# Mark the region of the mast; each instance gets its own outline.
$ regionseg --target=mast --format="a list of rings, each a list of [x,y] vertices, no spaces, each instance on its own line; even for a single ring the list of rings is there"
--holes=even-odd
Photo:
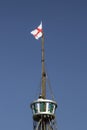
[[[42,98],[45,99],[46,99],[46,79],[45,66],[45,57],[44,53],[45,55],[44,50],[44,32],[41,39],[42,41],[42,61],[41,59],[42,65],[42,83],[41,87],[42,93]],[[45,123],[43,116],[42,119],[42,124],[41,122],[42,126],[42,130],[46,130],[46,121]]]
[[[45,66],[45,62],[44,49],[44,34],[43,34],[41,39],[42,41],[42,60],[41,58],[42,66],[42,78],[41,91],[42,96],[45,100],[46,96],[46,77]]]
[[[32,111],[33,115],[33,130],[55,130],[55,112],[57,107],[57,103],[53,100],[50,100],[46,98],[47,94],[46,96],[46,78],[45,63],[45,58],[44,43],[44,34],[42,30],[42,24],[36,29],[35,33],[34,31],[32,32],[37,40],[39,35],[40,38],[41,36],[41,58],[42,70],[41,77],[42,75],[41,80],[41,96],[39,95],[38,99],[32,102],[30,106],[31,106]]]

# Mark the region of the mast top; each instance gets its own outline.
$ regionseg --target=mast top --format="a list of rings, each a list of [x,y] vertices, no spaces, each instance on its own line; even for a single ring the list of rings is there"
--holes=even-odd
[[[42,20],[40,24],[35,30],[31,31],[31,34],[36,38],[34,39],[39,39],[41,36],[42,48],[42,58],[41,60],[42,64],[42,79],[41,90],[41,94],[44,99],[46,98],[46,77],[45,68],[45,64],[44,51],[44,35],[42,27]]]

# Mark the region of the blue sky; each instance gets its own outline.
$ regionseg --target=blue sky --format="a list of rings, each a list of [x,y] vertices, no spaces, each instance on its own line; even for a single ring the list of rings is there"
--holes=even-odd
[[[40,83],[41,75],[41,40],[35,40],[33,36],[29,33],[39,25],[42,19],[43,24],[43,28],[45,36],[45,51],[46,67],[56,101],[58,104],[58,108],[56,114],[58,129],[61,130],[78,130],[87,129],[87,0],[43,0],[45,1],[40,0],[34,1],[36,0],[14,0],[16,1],[11,0],[5,1],[7,0],[1,0],[0,3],[0,130],[25,130],[23,129],[29,130],[29,129],[33,130],[32,117],[32,113],[30,107],[31,102],[36,99],[35,96],[37,92]]]

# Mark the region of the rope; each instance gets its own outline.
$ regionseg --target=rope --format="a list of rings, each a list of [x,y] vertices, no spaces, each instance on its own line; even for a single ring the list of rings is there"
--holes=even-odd
[[[50,82],[50,80],[48,78],[47,74],[46,74],[48,86],[52,97],[52,100],[54,100],[54,97],[52,89]]]
[[[37,125],[36,130],[38,130],[38,128],[40,124],[42,119],[41,118]]]

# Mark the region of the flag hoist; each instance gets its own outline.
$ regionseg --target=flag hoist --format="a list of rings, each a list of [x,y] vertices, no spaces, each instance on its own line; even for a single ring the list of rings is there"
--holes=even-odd
[[[30,104],[33,114],[33,130],[54,130],[56,129],[55,124],[56,126],[55,117],[55,112],[57,107],[57,103],[53,100],[47,99],[46,96],[46,77],[45,64],[44,49],[44,34],[42,28],[42,21],[39,26],[34,30],[30,33],[36,38],[34,39],[38,39],[41,38],[42,46],[42,57],[41,61],[42,65],[42,71],[41,86],[41,93],[42,94],[38,95],[38,99],[32,102],[31,105]]]

